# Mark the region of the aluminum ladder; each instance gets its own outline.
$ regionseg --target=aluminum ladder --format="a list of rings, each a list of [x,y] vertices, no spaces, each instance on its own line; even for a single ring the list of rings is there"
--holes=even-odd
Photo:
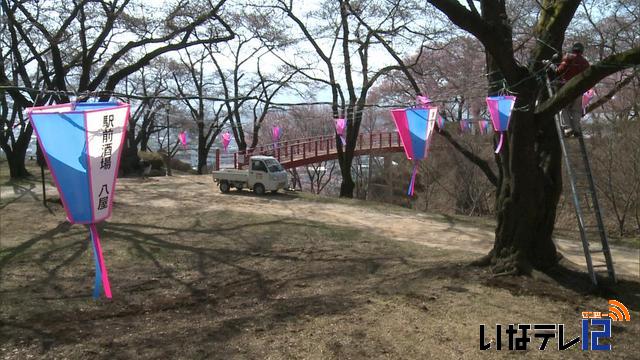
[[[597,274],[606,273],[611,281],[616,282],[616,278],[606,231],[604,226],[588,155],[584,139],[581,134],[575,138],[565,138],[563,129],[561,111],[554,116],[556,128],[560,142],[565,165],[570,184],[575,211],[589,275],[594,285],[598,284]],[[548,75],[546,81],[549,97],[554,95]]]

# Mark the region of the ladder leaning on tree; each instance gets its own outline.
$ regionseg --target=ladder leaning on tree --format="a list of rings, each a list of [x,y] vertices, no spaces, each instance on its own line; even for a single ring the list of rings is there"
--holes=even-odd
[[[567,172],[571,187],[572,197],[589,274],[594,285],[598,283],[597,274],[606,272],[610,280],[615,282],[616,278],[610,251],[607,234],[603,223],[590,163],[583,136],[580,134],[574,139],[565,138],[562,126],[561,113],[554,116],[557,131]],[[549,77],[545,76],[549,96],[553,96],[553,91]]]

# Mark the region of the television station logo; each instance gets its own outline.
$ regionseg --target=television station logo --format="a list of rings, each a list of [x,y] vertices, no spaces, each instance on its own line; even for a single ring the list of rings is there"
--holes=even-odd
[[[503,350],[503,346],[510,350],[526,351],[533,338],[539,343],[538,350],[542,351],[550,348],[549,344],[555,337],[558,350],[562,351],[570,348],[580,342],[582,350],[611,351],[612,345],[600,340],[612,338],[612,321],[630,321],[630,315],[626,306],[617,300],[609,300],[609,313],[594,311],[583,311],[581,321],[581,335],[574,338],[565,336],[565,324],[546,323],[542,324],[509,324],[505,326],[496,323],[495,332],[495,344],[491,341],[487,341],[484,335],[490,333],[485,330],[485,324],[480,324],[480,350],[488,350],[493,347],[497,350]],[[507,342],[505,347],[502,343],[503,335]]]

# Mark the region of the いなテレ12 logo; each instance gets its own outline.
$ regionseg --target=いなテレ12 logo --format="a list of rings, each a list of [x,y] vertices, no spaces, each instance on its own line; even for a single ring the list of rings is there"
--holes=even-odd
[[[566,350],[581,342],[581,350],[612,351],[612,345],[601,340],[612,338],[612,321],[630,321],[629,311],[625,305],[616,300],[609,300],[609,313],[594,311],[583,311],[581,322],[581,335],[574,338],[565,336],[565,325],[552,323],[534,324],[509,324],[505,326],[503,335],[503,325],[496,323],[495,340],[495,350],[503,350],[502,338],[507,339],[507,350],[527,350],[528,344],[534,339],[540,339],[538,350],[546,350],[550,342],[555,339],[558,350]],[[492,341],[486,342],[485,337],[485,324],[480,324],[480,350],[487,350],[492,349]]]

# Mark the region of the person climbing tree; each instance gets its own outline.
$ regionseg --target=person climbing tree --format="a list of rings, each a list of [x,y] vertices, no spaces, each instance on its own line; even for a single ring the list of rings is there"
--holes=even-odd
[[[578,42],[573,45],[570,53],[564,56],[561,63],[557,68],[556,72],[560,78],[561,86],[577,75],[589,68],[590,64],[583,56],[584,49],[584,45]],[[577,137],[581,135],[580,121],[582,116],[582,100],[580,96],[578,96],[562,110],[562,114],[565,126],[570,128],[564,132],[566,137],[573,136]]]

